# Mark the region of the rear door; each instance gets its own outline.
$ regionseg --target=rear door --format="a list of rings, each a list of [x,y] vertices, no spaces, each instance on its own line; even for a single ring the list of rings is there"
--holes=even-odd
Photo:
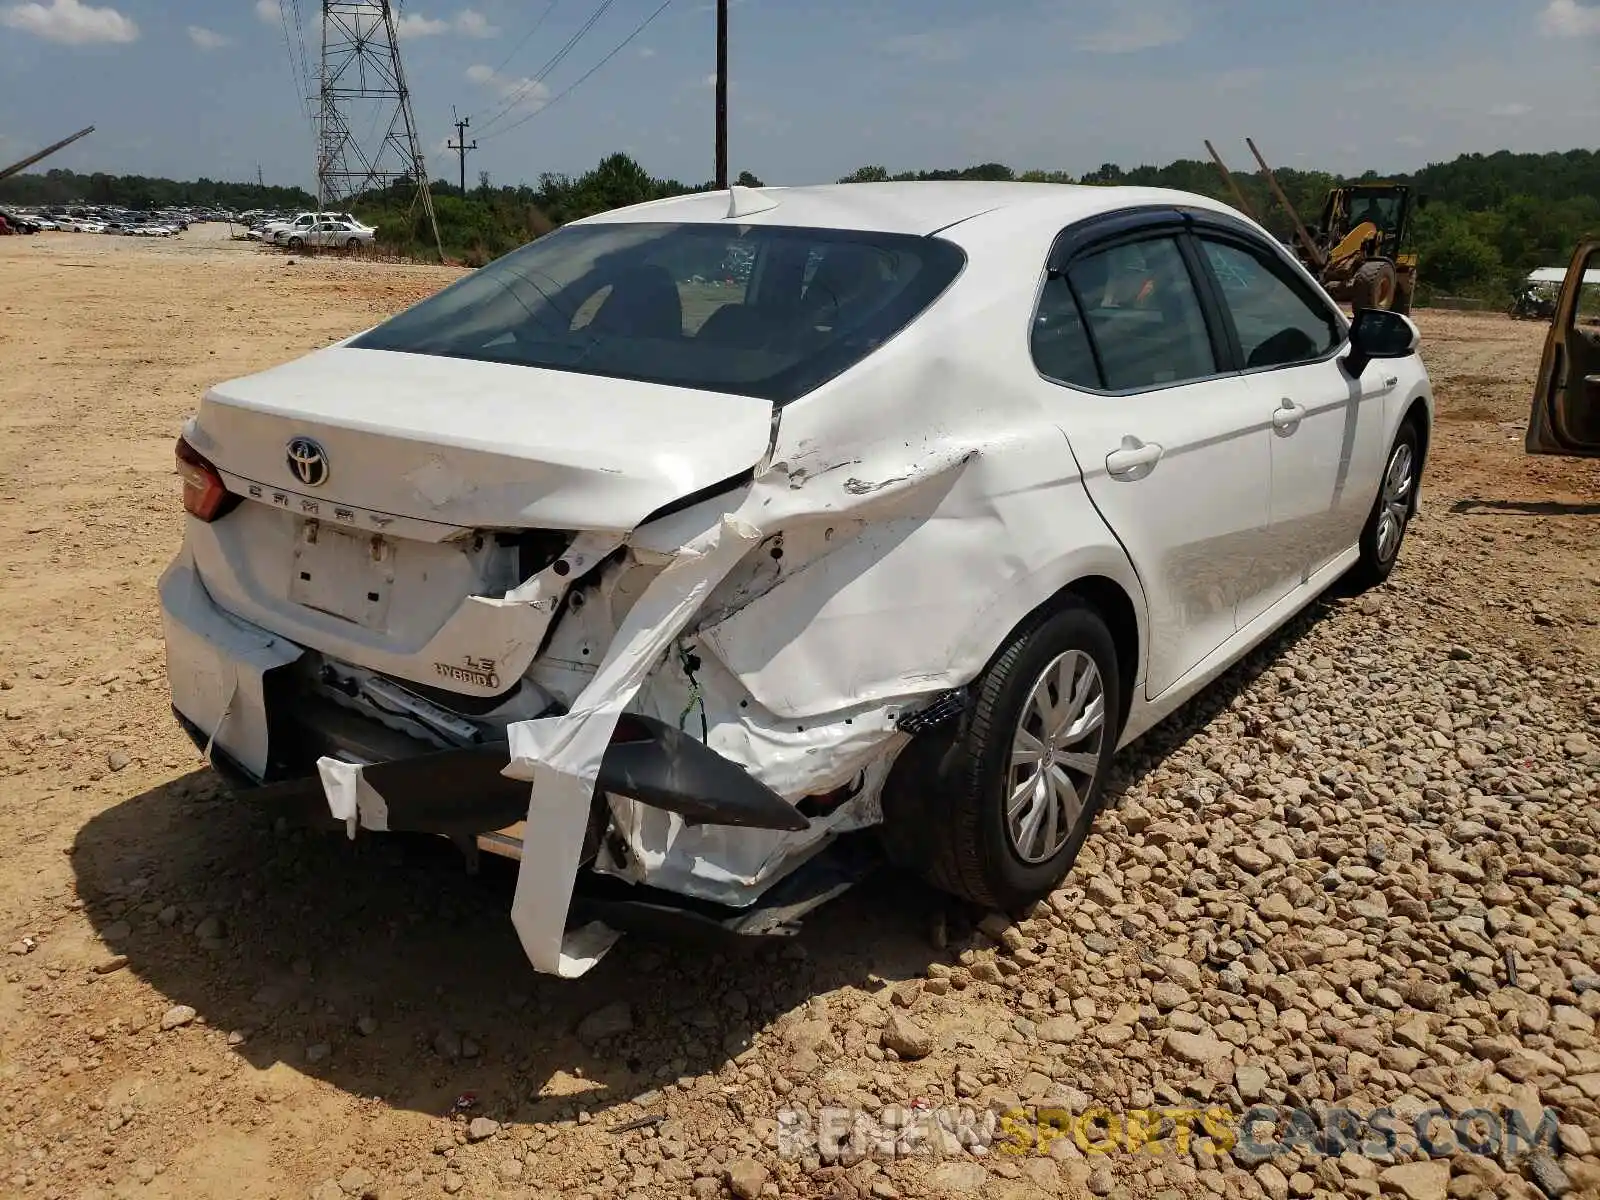
[[[1547,338],[1524,445],[1529,453],[1600,457],[1600,240],[1580,244],[1569,268]]]
[[[1386,398],[1397,388],[1395,374],[1383,361],[1370,364],[1361,381],[1351,380],[1337,359],[1345,341],[1345,324],[1337,309],[1263,238],[1232,224],[1199,224],[1195,233],[1215,282],[1245,381],[1258,400],[1258,419],[1270,422],[1271,463],[1270,544],[1256,565],[1262,577],[1239,612],[1240,626],[1246,625],[1356,543],[1375,496],[1384,462]]]
[[[1179,214],[1123,214],[1103,233],[1069,230],[1058,243],[1038,305],[1031,339],[1034,363],[1053,393],[1045,401],[1070,443],[1092,502],[1130,556],[1147,597],[1151,631],[1145,693],[1158,697],[1234,634],[1238,609],[1259,575],[1255,567],[1267,526],[1271,469],[1268,423],[1246,381],[1232,371],[1217,315],[1202,303],[1196,283],[1201,269]]]

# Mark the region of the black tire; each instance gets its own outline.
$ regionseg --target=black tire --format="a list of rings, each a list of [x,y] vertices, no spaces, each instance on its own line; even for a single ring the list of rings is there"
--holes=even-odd
[[[1122,685],[1114,642],[1102,618],[1083,602],[1075,600],[1016,635],[973,686],[971,704],[935,762],[924,759],[926,788],[913,814],[920,827],[899,842],[916,845],[914,865],[937,887],[995,910],[1017,911],[1049,894],[1069,871],[1096,816],[1120,727]],[[1056,850],[1035,863],[1019,853],[1005,814],[1012,773],[1012,749],[1025,706],[1045,669],[1070,650],[1086,655],[1099,673],[1104,708],[1093,777],[1077,791],[1083,807]],[[905,820],[909,814],[886,805],[886,820]]]
[[[1360,537],[1360,559],[1350,573],[1349,580],[1359,591],[1376,586],[1387,580],[1397,561],[1415,504],[1421,469],[1419,430],[1409,419],[1401,428],[1388,455],[1373,506]],[[1391,496],[1391,476],[1401,452],[1409,452],[1410,480],[1403,497],[1403,506],[1396,504],[1396,497]],[[1386,509],[1391,510],[1391,519],[1399,522],[1391,540],[1382,536]]]
[[[360,245],[360,239],[356,238],[349,238],[346,243],[346,248],[350,250],[358,249]]]
[[[304,243],[302,238],[298,237],[292,237],[288,240],[287,245],[290,250],[298,250],[303,248]]]
[[[1397,274],[1395,264],[1387,259],[1374,259],[1363,264],[1354,274],[1351,284],[1352,307],[1357,311],[1370,308],[1386,309],[1392,307],[1397,296]]]

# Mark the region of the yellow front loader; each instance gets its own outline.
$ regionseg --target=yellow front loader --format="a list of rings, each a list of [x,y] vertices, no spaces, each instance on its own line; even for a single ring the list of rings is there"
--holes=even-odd
[[[1418,280],[1418,255],[1409,247],[1413,217],[1427,202],[1406,184],[1367,182],[1337,186],[1328,193],[1317,225],[1306,227],[1252,140],[1246,139],[1270,190],[1294,223],[1298,256],[1337,302],[1348,303],[1355,309],[1378,308],[1404,313],[1410,312]],[[1230,172],[1209,142],[1207,147],[1237,201],[1248,215],[1254,216]]]

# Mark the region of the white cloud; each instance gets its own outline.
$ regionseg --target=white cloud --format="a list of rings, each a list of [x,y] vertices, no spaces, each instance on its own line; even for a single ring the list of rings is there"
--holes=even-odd
[[[280,21],[281,12],[280,7],[280,0],[255,0],[254,11],[260,20],[267,23],[276,24]]]
[[[952,31],[931,30],[897,35],[887,40],[882,48],[891,55],[913,59],[925,63],[947,63],[956,61],[965,55],[966,49],[960,36]]]
[[[640,46],[637,51],[637,56],[642,59],[654,58],[657,53],[655,49],[649,46]]]
[[[1519,117],[1527,115],[1533,111],[1531,106],[1524,103],[1513,102],[1493,106],[1489,111],[1489,115],[1495,117]]]
[[[469,38],[486,39],[497,35],[500,31],[490,24],[482,14],[472,9],[464,9],[451,18],[429,18],[420,13],[408,13],[398,19],[397,32],[402,37],[415,37],[438,36],[452,33]],[[266,3],[272,0],[259,0],[259,3]]]
[[[1402,134],[1394,138],[1396,144],[1410,148],[1420,148],[1425,144],[1422,138],[1413,134]]]
[[[1121,0],[1108,23],[1097,30],[1078,39],[1077,48],[1091,53],[1127,54],[1186,41],[1193,29],[1192,19],[1183,0]]]
[[[1576,0],[1551,0],[1540,17],[1541,29],[1546,35],[1556,37],[1582,37],[1600,34],[1600,5],[1580,3]]]
[[[222,34],[197,25],[189,25],[186,29],[187,36],[196,47],[202,50],[209,51],[221,48],[232,44],[232,39]]]
[[[49,4],[35,2],[15,4],[0,9],[0,25],[24,31],[52,41],[77,45],[95,43],[131,43],[139,38],[139,28],[133,20],[110,7],[93,7],[76,0],[50,0]]]
[[[415,37],[434,36],[448,33],[451,28],[450,22],[442,19],[431,19],[417,13],[401,16],[397,23],[397,32],[402,37]]]
[[[490,24],[483,15],[474,10],[468,9],[460,12],[455,19],[455,25],[457,32],[464,36],[475,38],[486,39],[496,36],[500,30]]]
[[[507,111],[511,113],[529,113],[543,108],[551,95],[550,89],[542,82],[528,77],[511,78],[498,74],[494,69],[482,64],[477,64],[467,68],[466,77],[470,82],[490,88],[502,104],[509,102],[511,106]]]

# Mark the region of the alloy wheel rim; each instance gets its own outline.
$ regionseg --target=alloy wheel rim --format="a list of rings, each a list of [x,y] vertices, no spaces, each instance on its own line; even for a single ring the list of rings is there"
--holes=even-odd
[[[1105,692],[1103,679],[1091,655],[1073,649],[1057,656],[1040,672],[1024,704],[1015,729],[1005,789],[1005,826],[1012,850],[1024,864],[1035,865],[1049,860],[1066,844],[1081,817],[1098,772],[1105,726]]]
[[[1403,443],[1395,448],[1385,472],[1377,532],[1377,553],[1380,561],[1389,562],[1398,551],[1409,515],[1414,483],[1414,455],[1410,444]]]

